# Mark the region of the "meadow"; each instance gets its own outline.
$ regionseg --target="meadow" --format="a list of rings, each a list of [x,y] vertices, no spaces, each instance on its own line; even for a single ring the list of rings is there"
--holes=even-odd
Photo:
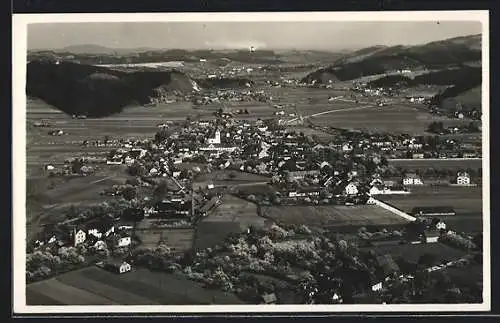
[[[414,207],[452,206],[457,215],[451,216],[441,216],[448,228],[456,231],[467,232],[482,232],[483,224],[482,189],[479,187],[426,187],[424,188],[413,188],[411,194],[403,196],[380,196],[379,198],[385,202],[405,212],[410,213]]]
[[[178,275],[150,271],[146,269],[138,268],[122,275],[111,273],[96,267],[90,267],[67,273],[51,279],[27,285],[26,296],[28,305],[169,305],[235,304],[244,303],[233,295],[221,291],[205,289],[199,284]]]
[[[284,224],[304,225],[327,228],[334,231],[351,231],[355,228],[364,227],[383,227],[395,225],[403,225],[409,221],[378,206],[372,205],[363,205],[359,206],[280,206],[262,207],[262,215],[279,223]]]

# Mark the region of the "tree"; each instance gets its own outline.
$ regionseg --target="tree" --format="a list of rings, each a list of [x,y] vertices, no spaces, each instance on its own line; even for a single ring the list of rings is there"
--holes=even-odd
[[[134,164],[132,165],[131,165],[127,168],[127,172],[132,176],[142,176],[145,174],[146,170],[143,165]]]
[[[136,193],[136,188],[132,186],[126,186],[122,191],[122,195],[125,199],[130,201],[131,200],[135,198],[136,198],[137,192]]]
[[[430,267],[435,263],[436,259],[435,255],[429,253],[425,253],[419,257],[418,264],[421,265],[426,268]]]
[[[467,132],[472,133],[480,132],[479,127],[476,122],[470,122],[467,127]]]
[[[82,159],[74,158],[71,163],[71,167],[72,173],[76,174],[81,172],[81,168],[82,168],[84,164]]]
[[[439,133],[437,134],[444,132],[444,126],[443,122],[433,122],[429,125],[428,130],[428,132],[435,133]]]
[[[165,196],[168,191],[168,183],[165,181],[161,181],[155,189],[153,193],[154,198],[158,200],[160,200]]]
[[[155,134],[155,142],[160,143],[166,141],[169,137],[169,133],[164,129],[163,129],[159,131]]]

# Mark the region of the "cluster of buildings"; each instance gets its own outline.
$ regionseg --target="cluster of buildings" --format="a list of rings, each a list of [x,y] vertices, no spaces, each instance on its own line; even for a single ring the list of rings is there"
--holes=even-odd
[[[55,246],[59,247],[66,246],[71,246],[76,247],[82,245],[88,248],[92,248],[96,250],[101,250],[114,248],[127,247],[131,245],[132,241],[130,228],[117,225],[116,219],[110,217],[97,217],[88,219],[73,218],[59,224],[55,227],[42,233],[34,242],[34,248],[40,247]]]
[[[228,89],[226,90],[204,91],[203,93],[195,96],[192,100],[195,105],[205,105],[224,102],[247,102],[251,101],[266,102],[271,98],[262,90],[232,90]],[[244,84],[248,87],[252,86],[248,83]]]

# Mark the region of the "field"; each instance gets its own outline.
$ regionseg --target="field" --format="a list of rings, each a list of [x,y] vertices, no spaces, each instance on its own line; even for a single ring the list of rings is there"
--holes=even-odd
[[[374,247],[362,248],[367,251],[373,250],[378,255],[390,254],[394,259],[401,258],[408,262],[417,263],[419,259],[419,257],[425,254],[429,254],[433,256],[437,264],[440,264],[445,261],[450,261],[458,259],[466,255],[466,253],[460,250],[441,243],[431,243],[427,244],[418,244],[390,245]]]
[[[251,226],[262,227],[266,224],[266,219],[258,215],[257,208],[255,204],[234,196],[227,194],[221,198],[221,204],[214,209],[197,225],[195,244],[195,248],[203,248],[210,247],[222,242],[229,233],[236,232],[240,232]]]
[[[425,170],[430,168],[439,169],[450,169],[454,170],[471,168],[472,169],[478,169],[482,168],[482,159],[437,159],[427,160],[423,159],[391,160],[389,158],[388,162],[396,167],[400,167],[412,169],[417,170]]]
[[[361,206],[282,206],[262,207],[262,215],[283,224],[305,225],[322,227],[341,232],[345,231],[348,232],[363,226],[368,227],[380,227],[404,225],[408,221],[403,218],[396,215],[380,207],[371,205],[365,205]]]
[[[442,121],[446,125],[457,124],[464,121],[454,120],[443,117],[438,117],[421,111],[414,107],[397,104],[381,107],[376,107],[372,105],[364,105],[347,102],[335,102],[329,105],[330,107],[323,110],[340,110],[333,113],[323,114],[319,116],[310,118],[310,121],[317,126],[328,126],[340,128],[360,130],[374,132],[407,133],[413,135],[420,135],[425,134],[426,130],[431,122],[436,121]],[[305,115],[321,112],[314,108]],[[362,106],[366,107],[361,109]]]
[[[183,252],[192,248],[194,236],[194,229],[188,229],[167,228],[155,227],[153,223],[158,221],[154,220],[149,220],[145,219],[138,225],[136,233],[141,240],[141,246],[148,247],[156,247],[160,241],[163,241],[176,252]]]
[[[108,272],[96,267],[91,267],[71,272],[45,281],[29,284],[26,291],[27,303],[31,305],[161,305],[238,304],[242,303],[236,296],[219,291],[205,289],[198,284],[178,275],[154,272],[144,269],[134,269],[130,272],[120,275]]]
[[[456,216],[446,216],[442,217],[449,228],[457,231],[470,232],[482,232],[482,189],[479,187],[427,187],[425,188],[413,188],[411,195],[401,196],[381,196],[380,199],[405,212],[410,212],[415,207],[452,206],[456,212]]]
[[[216,186],[223,186],[246,185],[251,185],[255,183],[260,183],[264,184],[270,181],[269,177],[244,172],[229,170],[216,170],[211,172],[212,173],[203,174],[195,178],[195,182],[193,184],[193,188],[200,187],[205,187],[209,184],[213,184]]]

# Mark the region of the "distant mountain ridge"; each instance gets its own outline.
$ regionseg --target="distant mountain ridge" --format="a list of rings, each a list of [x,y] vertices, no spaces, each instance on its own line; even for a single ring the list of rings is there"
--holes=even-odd
[[[365,76],[383,74],[390,71],[405,69],[441,69],[450,67],[463,65],[469,62],[474,62],[481,61],[481,39],[480,35],[469,35],[471,36],[457,37],[440,41],[436,41],[421,45],[413,46],[374,46],[356,51],[342,58],[332,65],[328,67],[320,69],[311,73],[304,78],[301,82],[308,83],[322,83],[330,81],[339,81],[353,80]]]

